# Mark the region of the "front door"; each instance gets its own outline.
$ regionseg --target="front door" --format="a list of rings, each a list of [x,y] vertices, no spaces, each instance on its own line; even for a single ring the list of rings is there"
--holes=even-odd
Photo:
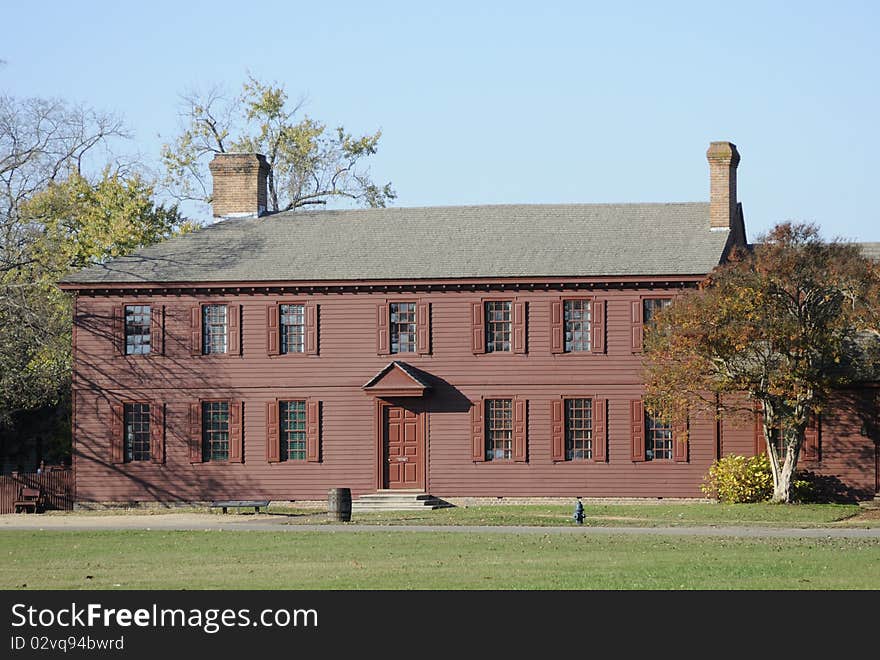
[[[415,489],[424,488],[424,454],[421,422],[419,414],[401,407],[387,406],[383,408],[384,481],[384,488],[393,489]]]

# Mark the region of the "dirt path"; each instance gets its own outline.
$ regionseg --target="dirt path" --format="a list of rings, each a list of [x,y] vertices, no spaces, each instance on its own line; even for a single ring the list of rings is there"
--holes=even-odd
[[[239,515],[210,515],[191,513],[176,514],[91,516],[86,515],[40,516],[23,514],[15,515],[0,515],[0,531],[103,531],[126,530],[183,531],[250,531],[299,532],[411,532],[540,534],[627,535],[657,535],[750,538],[761,537],[784,538],[853,538],[880,539],[880,527],[866,528],[791,528],[748,526],[636,527],[548,526],[488,526],[333,524],[291,524],[288,516],[265,514],[247,516]]]

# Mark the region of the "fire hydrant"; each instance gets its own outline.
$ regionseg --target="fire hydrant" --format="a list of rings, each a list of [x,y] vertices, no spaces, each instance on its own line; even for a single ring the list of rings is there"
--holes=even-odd
[[[584,512],[584,508],[582,502],[578,498],[574,511],[573,518],[579,525],[583,523],[585,517]]]

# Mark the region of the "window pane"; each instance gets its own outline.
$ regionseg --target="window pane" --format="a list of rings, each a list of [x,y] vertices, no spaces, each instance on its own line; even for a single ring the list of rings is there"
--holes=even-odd
[[[512,460],[512,446],[513,408],[511,399],[503,399],[499,400],[485,400],[486,420],[486,460]]]
[[[511,301],[494,301],[485,303],[486,347],[486,352],[502,352],[511,350]]]
[[[584,399],[565,399],[566,460],[587,460],[592,459],[592,399],[582,398]]]
[[[671,299],[663,298],[659,298],[657,299],[644,299],[643,304],[643,324],[646,325],[650,324],[655,314],[666,307],[672,302]]]
[[[673,456],[672,431],[671,424],[664,421],[658,417],[654,417],[646,413],[646,460],[671,460]]]
[[[150,460],[150,404],[134,403],[135,404],[124,404],[124,458],[125,462]]]
[[[589,300],[564,300],[564,330],[565,352],[590,352],[590,334],[591,304]]]
[[[150,326],[151,322],[151,309],[149,305],[137,305],[133,306],[125,306],[124,315],[125,353],[129,355],[150,354],[151,340]]]
[[[416,303],[390,303],[390,337],[391,353],[399,353],[416,352]]]
[[[202,423],[203,461],[226,461],[229,457],[229,402],[202,402]]]
[[[227,305],[203,305],[202,310],[203,326],[202,330],[203,342],[203,354],[222,354],[227,352]]]
[[[281,346],[281,353],[304,353],[305,322],[304,305],[280,305],[280,312]]]
[[[280,432],[281,436],[280,451],[280,460],[306,460],[306,408],[305,401],[280,401]]]

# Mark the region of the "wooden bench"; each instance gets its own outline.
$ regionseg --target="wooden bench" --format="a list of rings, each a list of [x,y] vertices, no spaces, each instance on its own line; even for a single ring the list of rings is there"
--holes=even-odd
[[[13,503],[14,513],[27,512],[31,512],[36,513],[40,504],[41,498],[41,492],[39,488],[20,487],[18,497]]]
[[[256,513],[260,513],[260,508],[268,507],[270,501],[215,501],[211,503],[211,508],[222,508],[222,513],[226,514],[229,508],[248,508],[253,507]]]

